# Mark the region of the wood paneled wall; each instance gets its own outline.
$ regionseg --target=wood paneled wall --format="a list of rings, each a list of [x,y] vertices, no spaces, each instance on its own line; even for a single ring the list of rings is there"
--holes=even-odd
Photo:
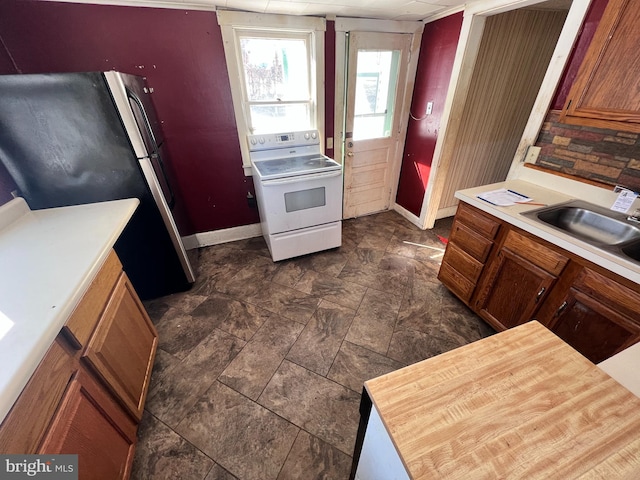
[[[440,208],[454,207],[457,202],[454,197],[455,190],[501,181],[505,179],[548,65],[566,16],[566,11],[516,10],[487,18],[469,90],[452,152],[451,165],[443,194],[440,201]]]

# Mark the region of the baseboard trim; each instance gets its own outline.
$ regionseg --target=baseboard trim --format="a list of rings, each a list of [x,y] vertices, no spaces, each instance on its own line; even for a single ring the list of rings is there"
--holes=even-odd
[[[424,229],[420,220],[420,218],[400,205],[395,202],[392,209],[401,215],[419,228]]]
[[[186,250],[225,243],[240,240],[262,236],[261,224],[257,223],[253,224],[213,231],[197,233],[189,236],[182,237],[183,242]]]
[[[455,215],[458,207],[457,206],[448,207],[440,209],[438,211],[436,215],[436,220],[439,219],[447,218]]]

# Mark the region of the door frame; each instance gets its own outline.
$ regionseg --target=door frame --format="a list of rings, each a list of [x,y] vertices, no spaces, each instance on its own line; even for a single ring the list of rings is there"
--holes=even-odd
[[[440,203],[450,165],[450,160],[456,137],[459,130],[466,97],[469,91],[474,68],[487,17],[544,2],[546,0],[492,0],[470,4],[464,11],[464,15],[440,127],[440,131],[435,147],[432,164],[419,218],[411,214],[405,216],[422,229],[432,228],[437,219],[450,216],[455,213],[456,207],[440,209]],[[590,0],[573,0],[527,123],[517,149],[507,178],[511,178],[525,161],[528,147],[534,144],[545,119],[554,94],[581,28],[590,4]]]
[[[415,79],[424,23],[415,21],[400,21],[345,18],[338,17],[335,21],[335,64],[334,129],[334,157],[337,162],[344,164],[344,156],[346,91],[348,51],[347,33],[352,31],[367,32],[402,33],[412,35],[409,49],[410,55],[404,79],[398,78],[399,83],[404,81],[405,89],[403,97],[397,105],[397,111],[399,122],[399,141],[404,142],[408,125],[410,107],[413,94]],[[390,205],[394,205],[397,191],[404,146],[397,146],[392,166],[391,179],[392,192]]]

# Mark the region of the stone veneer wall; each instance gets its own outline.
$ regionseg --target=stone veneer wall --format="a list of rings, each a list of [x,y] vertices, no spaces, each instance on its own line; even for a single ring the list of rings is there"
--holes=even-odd
[[[622,185],[640,193],[640,135],[633,133],[582,126],[559,123],[560,111],[552,110],[548,114],[535,145],[542,148],[535,165],[554,171],[610,185]]]

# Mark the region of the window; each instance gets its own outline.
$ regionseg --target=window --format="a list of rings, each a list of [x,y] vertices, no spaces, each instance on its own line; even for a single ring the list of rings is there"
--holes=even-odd
[[[250,175],[251,171],[246,136],[251,134],[289,132],[310,129],[322,129],[324,120],[324,96],[323,92],[324,60],[324,37],[325,23],[324,19],[312,17],[292,17],[276,15],[264,15],[230,11],[217,11],[218,22],[221,26],[236,118],[245,174]]]
[[[400,50],[359,50],[357,58],[356,87],[353,135],[354,140],[362,140],[372,138],[390,138],[393,121],[396,90],[396,82],[399,68]]]

